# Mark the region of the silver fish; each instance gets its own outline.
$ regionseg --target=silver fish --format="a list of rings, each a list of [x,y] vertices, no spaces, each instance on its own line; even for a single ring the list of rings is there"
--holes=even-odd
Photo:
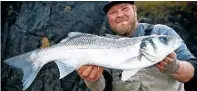
[[[116,38],[112,38],[90,34],[77,32],[71,32],[66,39],[64,39],[59,43],[50,47],[41,49],[37,49],[30,52],[13,57],[6,60],[4,62],[14,67],[21,68],[24,74],[22,82],[23,82],[23,90],[27,89],[32,83],[38,73],[43,66],[49,62],[53,61],[57,64],[59,71],[60,75],[60,79],[66,76],[83,65],[94,65],[101,66],[113,69],[119,69],[124,70],[122,74],[122,80],[126,80],[130,77],[134,75],[138,70],[146,67],[151,66],[157,63],[163,59],[169,54],[179,47],[183,41],[178,37],[166,35],[154,35],[131,38],[125,37]]]

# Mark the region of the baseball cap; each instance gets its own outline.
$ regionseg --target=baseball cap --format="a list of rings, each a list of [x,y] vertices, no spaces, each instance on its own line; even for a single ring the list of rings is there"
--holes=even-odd
[[[103,10],[106,14],[107,13],[109,9],[113,6],[117,4],[123,3],[127,3],[134,4],[134,1],[109,1],[108,3],[104,5]]]

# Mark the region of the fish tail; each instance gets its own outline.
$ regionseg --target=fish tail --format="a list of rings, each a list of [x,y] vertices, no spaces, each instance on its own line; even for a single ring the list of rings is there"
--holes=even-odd
[[[35,63],[36,55],[32,55],[32,54],[36,54],[35,51],[31,51],[33,52],[30,52],[17,56],[10,58],[4,61],[7,64],[13,67],[19,68],[22,69],[23,73],[23,81],[22,79],[23,85],[23,90],[27,89],[31,84],[34,80],[40,70],[42,65],[36,65],[35,67]],[[29,58],[32,57],[34,58]]]

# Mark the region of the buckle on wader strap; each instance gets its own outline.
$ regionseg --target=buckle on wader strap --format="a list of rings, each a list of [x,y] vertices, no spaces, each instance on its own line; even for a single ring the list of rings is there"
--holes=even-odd
[[[149,24],[147,28],[145,30],[145,35],[144,33],[145,36],[150,35],[154,26],[154,25]]]

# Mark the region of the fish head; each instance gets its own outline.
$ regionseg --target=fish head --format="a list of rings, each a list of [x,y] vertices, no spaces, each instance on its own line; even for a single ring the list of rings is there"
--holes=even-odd
[[[145,57],[151,61],[161,61],[163,59],[169,54],[178,48],[181,44],[182,40],[178,37],[166,35],[154,35],[156,36],[148,37],[142,40],[142,42],[140,46],[140,50],[141,54],[145,56]]]

